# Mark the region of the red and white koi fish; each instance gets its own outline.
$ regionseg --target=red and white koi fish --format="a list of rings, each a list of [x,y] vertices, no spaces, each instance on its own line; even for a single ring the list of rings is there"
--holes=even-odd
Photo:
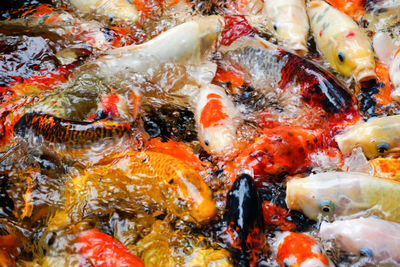
[[[226,94],[223,88],[209,84],[211,85],[202,86],[198,95],[195,99],[195,118],[200,142],[205,150],[212,155],[221,156],[235,149],[237,140],[236,130],[241,120],[240,114],[235,107],[231,99]]]
[[[333,266],[323,252],[316,240],[308,235],[302,233],[288,232],[278,233],[278,240],[276,244],[276,259],[280,267],[324,267]]]

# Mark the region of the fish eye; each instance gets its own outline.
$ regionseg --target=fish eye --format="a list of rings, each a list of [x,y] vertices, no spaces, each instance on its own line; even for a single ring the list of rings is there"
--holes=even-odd
[[[385,142],[381,142],[383,143],[379,143],[377,146],[377,150],[379,153],[383,153],[388,150],[389,150],[389,144]]]
[[[338,53],[338,57],[341,62],[344,62],[345,58],[345,55],[343,51],[341,51]]]
[[[360,255],[370,257],[372,258],[373,256],[373,251],[369,248],[361,248],[360,251]]]
[[[207,140],[205,140],[204,143],[206,146],[209,146],[209,141]]]
[[[283,262],[284,267],[290,267],[290,264],[288,259],[286,257]]]
[[[276,32],[278,28],[276,24],[276,23],[273,24],[273,28]]]
[[[325,214],[329,214],[333,213],[335,208],[335,204],[331,201],[327,200],[325,200],[321,202],[319,206],[321,212]]]

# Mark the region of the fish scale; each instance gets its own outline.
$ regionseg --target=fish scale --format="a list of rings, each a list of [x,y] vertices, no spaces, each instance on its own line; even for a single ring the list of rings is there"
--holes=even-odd
[[[115,201],[118,206],[127,206],[128,209],[135,209],[139,202],[145,200],[146,203],[159,203],[165,209],[176,215],[192,222],[201,223],[208,220],[215,215],[216,211],[215,203],[209,188],[198,173],[184,162],[174,157],[162,153],[149,151],[143,152],[130,151],[127,153],[118,153],[99,162],[94,167],[90,168],[80,176],[74,178],[72,193],[69,197],[67,206],[71,209],[70,214],[74,217],[77,209],[82,206],[87,210],[91,200],[91,195],[95,195],[94,199],[98,199],[97,194],[103,195],[103,199],[105,207],[112,206]],[[113,186],[115,190],[110,196],[106,194]],[[97,193],[89,192],[95,189]]]

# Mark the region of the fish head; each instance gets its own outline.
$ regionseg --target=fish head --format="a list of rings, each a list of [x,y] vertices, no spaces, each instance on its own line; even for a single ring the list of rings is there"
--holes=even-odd
[[[202,146],[206,151],[212,155],[224,155],[225,152],[229,154],[230,150],[234,151],[237,141],[237,137],[235,133],[235,130],[230,127],[226,125],[218,125],[220,126],[211,127],[203,130],[203,133],[199,139]]]
[[[337,172],[318,173],[305,178],[289,180],[287,184],[286,198],[286,202],[289,209],[302,211],[308,217],[314,220],[325,219],[332,220],[338,217],[353,214],[369,208],[369,203],[365,202],[360,190],[359,177],[352,174]]]
[[[177,176],[171,180],[167,181],[169,185],[170,191],[165,193],[169,199],[169,208],[173,209],[177,214],[181,214],[187,220],[198,224],[202,224],[208,221],[215,216],[217,211],[215,202],[212,196],[212,192],[201,176],[189,166],[185,169],[177,168],[176,170]]]
[[[396,129],[399,125],[397,121],[400,121],[400,116],[391,116],[370,120],[369,121],[359,125],[342,134],[335,136],[335,139],[340,149],[343,154],[350,154],[354,148],[361,147],[364,154],[369,159],[385,155],[397,155],[400,151],[400,139],[396,133]]]
[[[362,82],[377,78],[375,71],[375,63],[374,56],[371,44],[365,41],[365,36],[360,32],[356,30],[348,30],[350,31],[339,32],[333,36],[328,44],[329,48],[329,51],[326,56],[332,67],[344,76],[353,76],[358,82]]]
[[[200,39],[200,54],[205,54],[212,48],[214,44],[216,44],[220,37],[225,25],[223,18],[219,16],[213,15],[214,16],[210,16],[202,18],[197,21],[199,27]]]

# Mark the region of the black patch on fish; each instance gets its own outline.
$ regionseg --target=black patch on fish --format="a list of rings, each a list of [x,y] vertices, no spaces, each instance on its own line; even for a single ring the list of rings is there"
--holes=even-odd
[[[9,178],[8,175],[6,175],[2,173],[0,173],[0,217],[7,217],[12,215],[12,211],[14,210],[14,205],[13,201],[9,196],[7,192],[8,186],[8,182]]]
[[[225,211],[223,218],[223,222],[224,226],[222,231],[220,237],[225,243],[228,249],[232,252],[238,263],[238,266],[248,266],[257,262],[259,257],[262,253],[261,251],[265,245],[264,225],[263,222],[261,202],[256,186],[253,181],[252,177],[246,174],[241,174],[235,181],[229,193],[228,193]],[[256,258],[252,257],[253,254]]]
[[[318,16],[316,20],[316,23],[318,23],[323,19],[324,15],[323,16],[322,14]]]
[[[360,104],[360,109],[363,115],[365,120],[367,120],[372,117],[376,117],[378,115],[377,110],[377,103],[375,99],[375,95],[379,93],[380,88],[381,88],[385,87],[383,83],[375,82],[377,81],[373,80],[362,84],[361,91],[361,96],[359,106]]]

